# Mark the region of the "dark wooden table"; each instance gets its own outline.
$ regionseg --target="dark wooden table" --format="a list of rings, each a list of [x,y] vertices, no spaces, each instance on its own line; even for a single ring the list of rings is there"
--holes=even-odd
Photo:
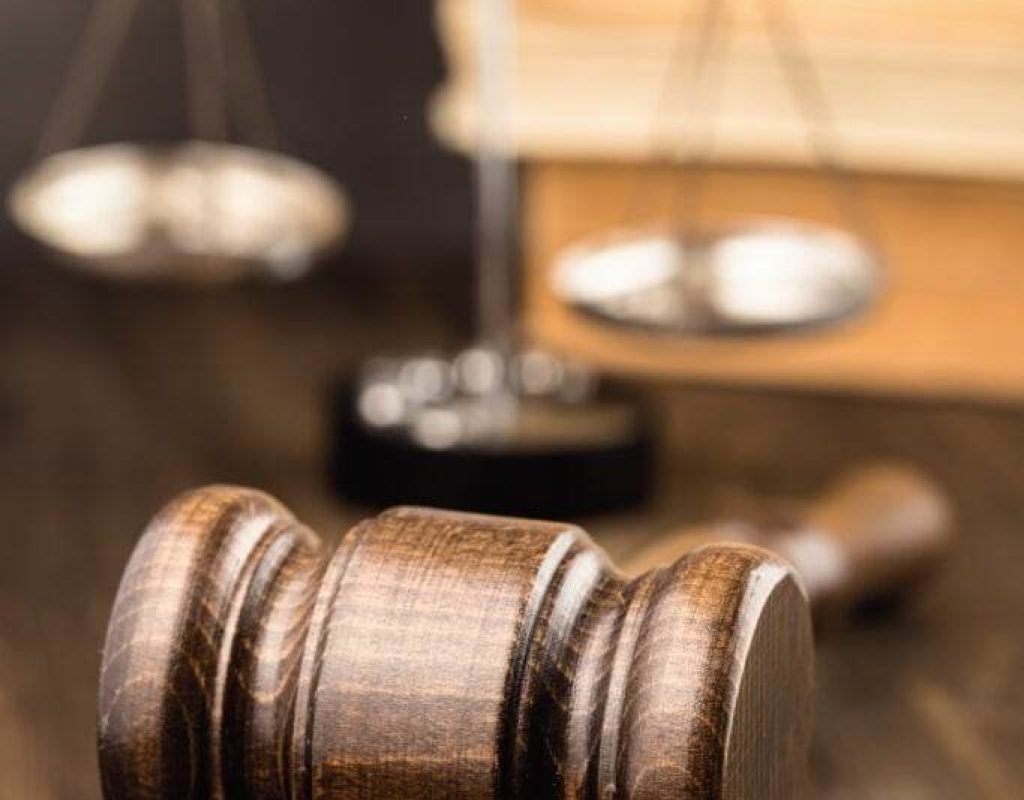
[[[340,505],[326,489],[323,466],[325,390],[331,379],[370,353],[414,344],[444,346],[453,343],[422,295],[426,282],[401,289],[384,280],[368,290],[323,277],[295,286],[200,293],[114,288],[78,280],[51,267],[9,265],[0,274],[0,693],[0,798],[88,800],[99,796],[93,736],[96,677],[108,609],[128,553],[151,512],[184,487],[215,481],[255,484],[281,497],[315,527],[338,535],[366,510]],[[793,496],[815,492],[840,470],[873,456],[913,459],[946,485],[958,506],[961,543],[947,569],[898,616],[874,618],[825,638],[819,646],[819,713],[813,764],[820,798],[1024,798],[1024,414],[1018,409],[746,392],[694,387],[657,388],[666,419],[665,464],[656,502],[644,512],[583,522],[614,552],[623,553],[670,524],[741,510],[760,496]]]

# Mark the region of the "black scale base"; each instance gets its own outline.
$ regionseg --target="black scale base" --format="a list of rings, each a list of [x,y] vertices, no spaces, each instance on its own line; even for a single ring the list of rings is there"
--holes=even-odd
[[[654,480],[655,432],[651,410],[631,394],[605,387],[585,401],[523,400],[521,407],[522,424],[502,440],[457,444],[447,447],[427,446],[403,430],[370,425],[360,412],[357,384],[348,382],[335,389],[331,410],[330,471],[334,487],[345,499],[369,506],[418,505],[495,514],[556,519],[584,516],[634,507],[648,500]]]

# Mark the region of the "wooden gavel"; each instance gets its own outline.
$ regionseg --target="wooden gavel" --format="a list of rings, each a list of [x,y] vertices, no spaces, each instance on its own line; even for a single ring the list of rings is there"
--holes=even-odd
[[[947,552],[952,538],[952,511],[944,493],[916,469],[899,463],[875,462],[844,475],[794,521],[757,526],[744,521],[724,521],[674,530],[626,558],[627,573],[638,574],[676,559],[702,545],[725,542],[754,544],[784,557],[798,572],[817,621],[834,621],[862,601],[884,595],[899,595],[925,577]]]
[[[329,559],[314,535],[274,499],[253,490],[211,486],[170,503],[152,522],[128,564],[112,614],[101,673],[99,750],[107,800],[242,798],[285,800],[554,798],[652,800],[675,798],[796,798],[803,795],[813,673],[813,645],[807,602],[792,568],[780,557],[748,544],[711,544],[629,579],[615,571],[582,529],[567,525],[400,507],[354,527]]]

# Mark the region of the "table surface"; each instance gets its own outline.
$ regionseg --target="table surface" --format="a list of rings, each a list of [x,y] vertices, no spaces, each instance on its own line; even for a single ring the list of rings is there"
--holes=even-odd
[[[3,797],[88,800],[99,796],[94,750],[95,688],[105,622],[123,565],[140,530],[157,507],[183,488],[214,481],[253,484],[280,496],[314,527],[338,535],[368,510],[346,506],[331,496],[324,476],[324,406],[329,382],[369,354],[415,344],[451,345],[452,334],[433,313],[422,284],[406,288],[381,278],[359,295],[335,279],[319,278],[289,287],[202,292],[109,287],[72,277],[50,266],[0,271],[0,771]],[[808,496],[848,467],[874,457],[904,457],[926,469],[949,490],[958,509],[959,544],[947,567],[897,615],[867,619],[822,637],[819,646],[817,730],[811,760],[819,798],[1010,798],[1024,796],[1024,580],[1024,414],[1021,409],[669,386],[652,388],[665,419],[664,465],[655,501],[641,512],[582,521],[614,553],[622,554],[668,526],[750,509],[762,498]]]

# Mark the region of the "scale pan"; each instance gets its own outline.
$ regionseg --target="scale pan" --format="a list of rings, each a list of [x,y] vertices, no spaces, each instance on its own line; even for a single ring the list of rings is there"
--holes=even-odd
[[[80,269],[111,278],[127,280],[165,280],[218,283],[257,273],[288,280],[305,273],[316,259],[340,243],[348,226],[348,203],[338,184],[319,170],[287,156],[236,145],[192,141],[167,147],[117,143],[61,152],[42,160],[16,182],[9,199],[13,219],[29,234]]]
[[[869,249],[849,233],[823,226],[772,219],[756,221],[687,238],[680,232],[669,228],[621,233],[577,244],[560,255],[552,275],[554,292],[568,306],[612,325],[678,335],[726,336],[791,331],[834,324],[862,312],[870,303],[878,290],[879,266]]]

